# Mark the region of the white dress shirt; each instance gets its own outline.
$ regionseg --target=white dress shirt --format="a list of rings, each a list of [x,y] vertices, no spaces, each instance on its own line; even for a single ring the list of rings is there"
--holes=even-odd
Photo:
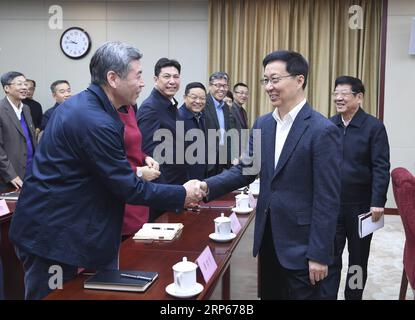
[[[15,106],[11,100],[6,95],[7,99],[13,108],[13,110],[14,110],[19,121],[21,120],[21,114],[23,110],[23,104],[24,103],[20,102],[19,108]]]
[[[306,102],[306,98],[297,105],[288,113],[281,119],[278,112],[278,108],[276,108],[272,114],[277,123],[276,129],[275,142],[275,150],[274,165],[274,169],[277,165],[284,145],[293,123],[296,117]]]

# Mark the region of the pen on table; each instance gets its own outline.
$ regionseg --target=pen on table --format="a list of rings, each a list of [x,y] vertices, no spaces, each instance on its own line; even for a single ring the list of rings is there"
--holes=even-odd
[[[210,206],[200,206],[200,208],[207,209],[230,209],[233,207],[231,206],[217,206],[214,205]]]
[[[120,276],[126,278],[131,278],[140,280],[151,281],[153,280],[153,278],[147,277],[136,275],[121,273]]]

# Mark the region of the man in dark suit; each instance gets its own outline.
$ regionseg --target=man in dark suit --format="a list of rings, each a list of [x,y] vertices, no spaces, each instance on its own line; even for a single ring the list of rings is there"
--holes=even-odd
[[[248,99],[249,95],[249,91],[248,86],[244,83],[240,82],[235,84],[233,88],[233,94],[234,100],[231,109],[231,113],[235,119],[235,126],[238,131],[240,144],[239,142],[241,153],[248,147],[249,135],[249,129],[247,113],[244,106]]]
[[[33,97],[36,87],[36,83],[35,81],[30,79],[26,79],[27,83],[27,93],[26,98],[22,101],[25,105],[29,106],[33,122],[34,125],[39,133],[42,120],[42,113],[43,115],[42,107],[40,103],[33,99]]]
[[[55,104],[44,113],[42,120],[41,126],[41,130],[45,130],[45,128],[49,120],[56,109],[56,108],[66,100],[72,96],[71,88],[69,82],[66,80],[57,80],[52,83],[50,87],[52,95],[55,101]]]
[[[182,186],[173,186],[151,183],[137,177],[126,157],[124,145],[124,126],[116,111],[124,105],[134,105],[143,85],[141,61],[142,54],[135,48],[120,42],[107,42],[96,51],[90,62],[91,84],[87,89],[65,101],[54,113],[46,128],[34,160],[32,174],[26,179],[12,219],[9,236],[23,265],[25,276],[26,299],[40,299],[52,290],[50,278],[58,275],[64,283],[76,276],[78,267],[93,269],[116,269],[117,265],[108,265],[117,258],[120,243],[125,203],[152,206],[161,209],[175,210],[182,209],[185,204],[196,201],[201,198],[199,183],[195,181],[188,182]]]
[[[188,142],[185,138],[185,159],[187,175],[187,179],[195,179],[202,180],[207,177],[207,149],[205,117],[204,111],[206,99],[206,90],[203,84],[199,82],[193,82],[186,85],[184,98],[184,104],[179,109],[179,115],[180,119],[184,124],[184,133],[189,135],[194,138]]]
[[[266,56],[263,61],[264,73],[263,85],[275,110],[257,119],[253,127],[253,131],[250,141],[250,156],[260,156],[261,167],[256,170],[249,171],[249,157],[243,156],[240,164],[221,174],[207,179],[202,186],[212,199],[253,182],[258,170],[260,177],[260,191],[256,213],[253,254],[259,254],[260,267],[259,274],[262,299],[336,299],[337,293],[333,290],[332,275],[332,267],[336,225],[339,209],[341,148],[340,133],[330,121],[312,109],[306,101],[304,90],[307,82],[308,70],[308,63],[299,53],[288,51],[276,51]],[[260,135],[260,143],[256,143],[255,136]]]
[[[229,77],[227,73],[223,72],[214,72],[209,78],[209,93],[207,96],[205,109],[206,121],[206,127],[208,131],[208,136],[212,136],[212,132],[218,132],[215,140],[208,143],[208,175],[211,176],[219,173],[231,167],[231,161],[239,156],[238,140],[237,137],[232,137],[231,133],[237,133],[229,130],[235,129],[235,120],[230,111],[230,106],[223,102],[229,87],[228,85]]]
[[[19,72],[12,71],[2,75],[1,82],[6,95],[4,99],[0,100],[0,189],[5,190],[11,187],[18,189],[22,188],[24,176],[31,172],[32,160],[36,144],[35,130],[28,106],[24,105],[22,101],[26,96],[26,80],[23,74]]]
[[[234,85],[233,90],[234,101],[231,108],[231,111],[236,121],[238,127],[242,129],[249,129],[247,113],[243,105],[247,102],[249,95],[249,91],[248,86],[244,83],[240,82]]]
[[[365,89],[361,79],[349,76],[340,76],[335,81],[335,89],[332,94],[338,114],[330,119],[336,125],[343,136],[343,157],[341,177],[341,205],[336,237],[337,250],[336,255],[336,265],[339,269],[337,281],[337,288],[340,283],[340,272],[342,268],[342,256],[345,245],[346,238],[348,243],[348,259],[349,271],[346,278],[344,295],[346,300],[361,300],[367,277],[367,269],[372,233],[361,239],[358,234],[358,215],[371,211],[375,222],[383,216],[390,176],[389,147],[388,139],[385,127],[381,121],[366,113],[362,108]],[[357,271],[356,267],[360,267],[358,276],[362,276],[358,286],[354,279]]]
[[[178,161],[177,154],[183,155],[183,150],[179,150],[176,144],[177,139],[183,141],[182,136],[176,139],[176,135],[181,133],[176,131],[176,121],[178,118],[177,101],[174,97],[180,87],[180,77],[181,67],[178,61],[166,58],[162,58],[157,61],[154,71],[154,79],[155,85],[149,97],[144,100],[137,112],[138,125],[143,138],[142,143],[142,148],[145,153],[155,159],[160,165],[160,176],[155,182],[171,184],[181,184],[187,181],[186,168],[183,161]]]

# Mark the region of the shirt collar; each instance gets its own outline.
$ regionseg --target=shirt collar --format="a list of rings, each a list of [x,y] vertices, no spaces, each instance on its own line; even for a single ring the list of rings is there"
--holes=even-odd
[[[215,106],[215,108],[219,109],[220,107],[221,109],[224,103],[222,99],[222,101],[218,101],[217,98],[216,100],[212,94],[211,96]]]
[[[306,103],[306,99],[303,99],[300,103],[295,106],[291,111],[284,116],[284,119],[281,119],[278,112],[278,110],[276,107],[272,115],[276,122],[283,122],[288,120],[289,118],[293,122],[298,114],[302,108]]]
[[[7,99],[12,107],[18,118],[20,121],[22,110],[23,112],[23,104],[24,103],[20,102],[19,107],[16,107],[12,101],[10,100],[8,96],[6,96]]]

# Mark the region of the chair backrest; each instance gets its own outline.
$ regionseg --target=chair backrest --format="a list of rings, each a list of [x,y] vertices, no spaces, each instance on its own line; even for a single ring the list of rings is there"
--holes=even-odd
[[[404,255],[403,264],[404,262],[405,271],[411,285],[415,290],[415,178],[407,169],[399,167],[393,170],[391,174],[393,191],[398,210],[401,217],[405,232],[406,241],[405,242]]]

